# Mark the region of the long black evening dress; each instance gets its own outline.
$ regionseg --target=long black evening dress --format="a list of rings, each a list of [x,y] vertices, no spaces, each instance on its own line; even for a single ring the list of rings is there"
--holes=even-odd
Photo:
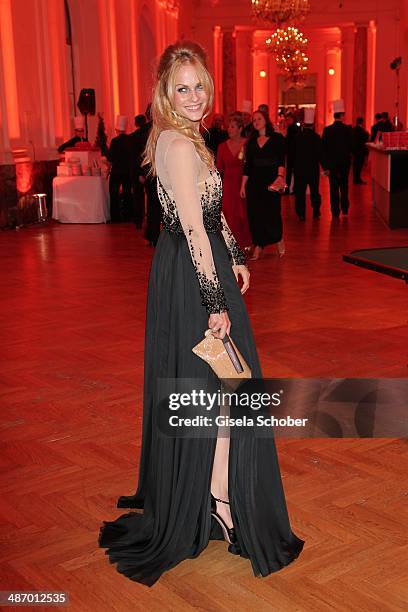
[[[119,498],[118,507],[143,508],[143,512],[131,512],[101,526],[99,542],[119,572],[131,579],[150,586],[165,572],[183,560],[200,555],[210,540],[223,538],[210,516],[210,485],[216,438],[182,438],[162,436],[155,425],[158,408],[157,383],[158,378],[192,378],[209,379],[214,376],[206,363],[192,353],[192,347],[201,340],[207,327],[209,314],[228,309],[233,339],[257,378],[262,376],[247,311],[232,269],[233,264],[244,263],[244,259],[221,213],[221,179],[216,169],[210,171],[200,159],[191,141],[176,131],[166,130],[159,135],[156,152],[158,191],[162,207],[164,228],[160,234],[151,269],[148,292],[145,347],[144,410],[139,485],[135,495]],[[249,436],[230,438],[229,469],[229,500],[238,543],[229,547],[230,552],[249,559],[255,575],[265,576],[286,566],[299,555],[304,543],[292,533],[287,512],[274,440]]]
[[[243,173],[248,179],[246,187],[248,219],[254,245],[262,247],[277,243],[282,239],[283,229],[281,213],[281,197],[279,193],[268,191],[267,187],[278,177],[278,168],[285,165],[285,144],[283,136],[277,133],[272,133],[264,145],[260,147],[255,136],[250,139],[246,145],[245,162]]]

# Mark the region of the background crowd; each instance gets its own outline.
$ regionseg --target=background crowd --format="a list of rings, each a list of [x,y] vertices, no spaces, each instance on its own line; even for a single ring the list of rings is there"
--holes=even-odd
[[[307,212],[306,199],[309,190],[313,219],[319,219],[322,200],[319,187],[322,174],[328,176],[330,185],[330,203],[332,219],[348,214],[350,204],[348,192],[350,170],[355,185],[365,184],[361,174],[368,155],[367,143],[380,140],[383,132],[393,131],[394,127],[387,112],[377,113],[370,133],[365,129],[363,117],[358,117],[354,126],[346,125],[344,121],[345,110],[343,100],[335,100],[334,105],[334,122],[325,128],[321,136],[315,131],[314,108],[280,110],[275,125],[271,120],[268,106],[262,103],[254,113],[235,111],[226,120],[222,114],[214,114],[209,128],[202,131],[207,148],[212,150],[217,168],[223,178],[223,195],[222,208],[228,223],[242,249],[246,250],[253,260],[259,259],[267,245],[275,245],[278,256],[283,256],[285,252],[281,211],[281,195],[294,195],[295,211],[300,221],[305,221]],[[142,164],[143,153],[152,123],[149,104],[145,113],[134,117],[134,131],[127,133],[128,123],[127,116],[118,116],[116,122],[116,135],[111,141],[106,155],[110,165],[109,185],[111,222],[129,221],[135,223],[137,229],[144,227],[144,236],[148,243],[155,246],[160,232],[161,214],[155,178],[149,176],[147,167]],[[84,138],[84,129],[77,122],[74,137],[60,147],[60,152]]]

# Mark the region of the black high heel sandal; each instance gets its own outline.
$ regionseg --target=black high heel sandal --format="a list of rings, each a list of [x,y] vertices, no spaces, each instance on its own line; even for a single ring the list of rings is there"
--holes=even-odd
[[[225,540],[230,544],[236,544],[237,540],[235,530],[233,527],[231,528],[228,527],[222,517],[217,513],[217,509],[216,504],[218,502],[230,505],[228,501],[227,501],[216,498],[211,494],[211,514],[217,521],[220,525],[222,529],[224,536]]]

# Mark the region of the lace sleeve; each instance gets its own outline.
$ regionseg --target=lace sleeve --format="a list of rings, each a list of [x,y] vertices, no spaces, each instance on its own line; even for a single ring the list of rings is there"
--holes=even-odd
[[[166,153],[165,162],[175,201],[180,222],[186,237],[199,284],[202,302],[206,309],[208,314],[217,313],[228,310],[223,289],[219,281],[213,259],[211,247],[204,225],[200,196],[197,187],[198,169],[194,144],[184,138],[176,138],[170,144]]]
[[[223,213],[221,213],[222,233],[233,265],[246,265],[246,259],[245,255],[239,246],[226,221],[225,217]]]

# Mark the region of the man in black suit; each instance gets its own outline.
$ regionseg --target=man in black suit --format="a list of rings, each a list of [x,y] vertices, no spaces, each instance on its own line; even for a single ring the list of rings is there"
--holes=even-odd
[[[253,132],[252,117],[252,113],[248,110],[243,110],[242,113],[243,127],[241,131],[241,136],[244,138],[249,138],[252,136]],[[246,109],[250,108],[248,104],[244,104]]]
[[[389,117],[389,113],[387,112],[383,112],[382,114],[381,112],[382,118],[382,122],[381,131],[384,132],[392,132],[394,131],[394,127]]]
[[[375,116],[375,123],[371,126],[370,142],[374,142],[376,140],[377,134],[381,130],[382,124],[382,113],[376,113]]]
[[[272,123],[270,118],[269,111],[269,107],[268,105],[263,103],[264,104],[259,104],[258,108],[257,110],[265,114],[268,119],[269,122]]]
[[[145,193],[144,188],[145,180],[144,171],[141,165],[143,153],[145,148],[148,134],[146,127],[146,118],[144,114],[140,114],[135,117],[135,125],[136,129],[129,136],[129,143],[131,154],[131,168],[130,166],[132,188],[133,206],[133,219],[137,229],[141,229],[143,223],[145,211]]]
[[[286,136],[285,140],[286,148],[286,179],[287,187],[285,191],[286,195],[287,194],[295,192],[291,189],[292,177],[294,176],[294,172],[295,140],[299,132],[299,128],[292,113],[288,113],[285,120],[286,126]]]
[[[156,246],[161,227],[161,207],[157,190],[157,177],[149,175],[150,166],[144,166],[142,167],[145,178],[144,184],[146,195],[146,225],[144,235],[145,240],[152,246]],[[151,113],[151,104],[150,102],[146,108],[145,115],[147,119],[147,123],[141,128],[141,135],[144,140],[143,151],[145,147],[153,124]]]
[[[380,134],[380,141],[383,132],[390,132],[394,131],[394,127],[391,121],[390,121],[388,112],[381,113],[377,113],[375,116],[375,123],[371,129],[370,142],[374,142],[376,139],[379,132]]]
[[[366,158],[368,154],[366,143],[369,141],[369,134],[364,128],[364,120],[361,116],[356,119],[356,124],[353,128],[353,180],[354,184],[365,184],[361,177],[361,173]]]
[[[353,141],[352,126],[344,124],[344,104],[342,100],[336,100],[334,103],[334,123],[324,128],[322,139],[323,149],[322,165],[325,171],[329,176],[330,188],[330,199],[332,218],[338,218],[340,214],[340,208],[343,215],[347,215],[349,210],[348,181],[351,163]]]
[[[314,118],[315,110],[308,107],[305,111],[303,127],[294,135],[293,150],[293,159],[295,202],[296,213],[301,221],[305,221],[306,211],[306,191],[308,184],[310,189],[310,198],[313,211],[313,218],[319,218],[320,214],[321,198],[319,190],[320,172],[320,165],[322,158],[322,142],[320,136],[314,131]]]
[[[116,122],[116,137],[112,138],[107,156],[107,160],[111,162],[111,167],[109,183],[110,201],[110,210],[111,222],[118,222],[122,220],[129,220],[131,216],[132,201],[131,194],[130,163],[131,154],[129,144],[129,138],[126,133],[127,121],[127,116],[118,116]],[[122,186],[122,193],[124,210],[122,216],[121,206],[120,189]]]
[[[203,136],[207,147],[211,149],[216,157],[219,144],[220,144],[228,139],[228,133],[223,127],[224,122],[224,118],[222,114],[218,113],[214,115],[211,126],[208,130],[204,132]]]

